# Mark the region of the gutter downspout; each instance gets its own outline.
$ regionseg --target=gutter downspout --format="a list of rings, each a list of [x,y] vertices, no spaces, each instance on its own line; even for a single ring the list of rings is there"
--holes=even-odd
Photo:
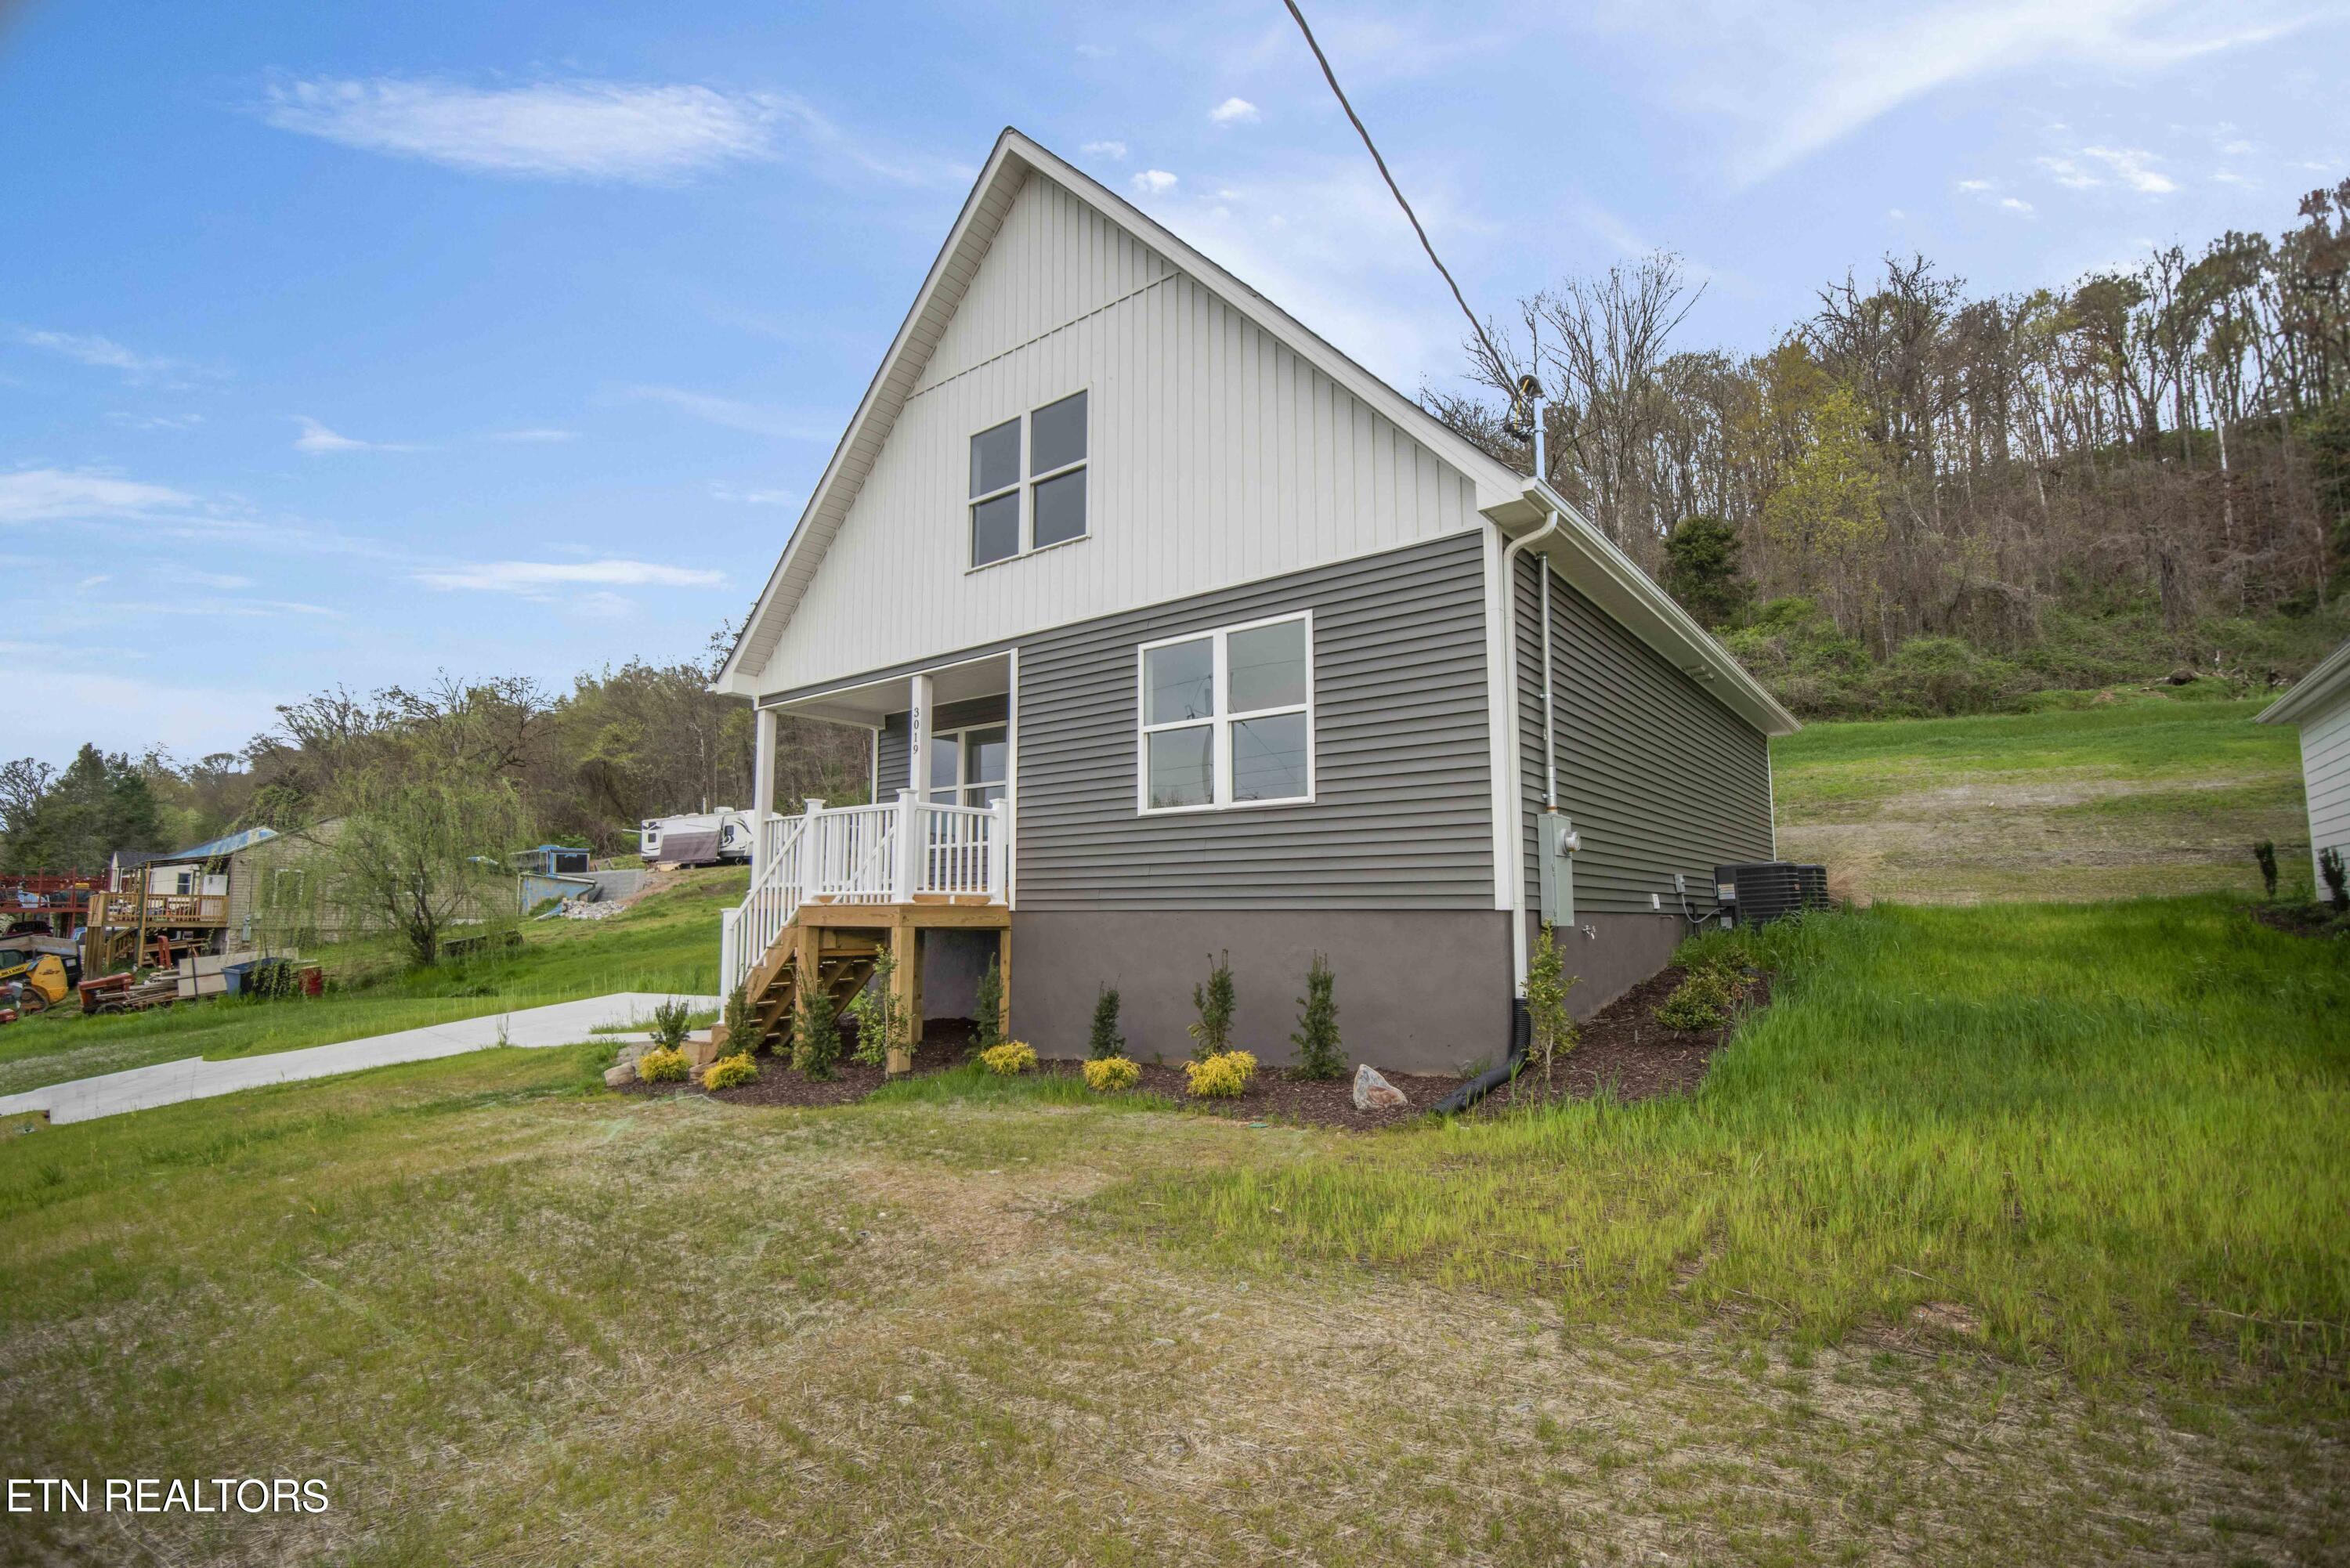
[[[1515,561],[1530,546],[1557,532],[1561,522],[1560,513],[1550,511],[1544,524],[1505,545],[1503,553],[1503,609],[1506,645],[1513,663],[1505,687],[1509,700],[1506,733],[1513,762],[1518,731],[1518,697],[1515,672],[1518,641],[1515,610]],[[1515,993],[1522,998],[1527,976],[1526,890],[1522,850],[1513,850],[1513,960]],[[1546,751],[1550,713],[1549,648],[1548,625],[1544,625],[1544,684]],[[1551,765],[1551,789],[1555,799],[1555,761]]]

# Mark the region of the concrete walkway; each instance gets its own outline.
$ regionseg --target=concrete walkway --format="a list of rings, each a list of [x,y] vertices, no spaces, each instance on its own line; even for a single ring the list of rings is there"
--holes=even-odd
[[[503,1024],[507,1045],[539,1049],[586,1041],[597,1028],[646,1019],[658,1003],[673,999],[667,993],[619,992],[597,998],[534,1007],[314,1047],[220,1060],[191,1058],[54,1085],[0,1098],[0,1119],[44,1112],[53,1124],[87,1120],[280,1083],[328,1076],[390,1064],[432,1059],[497,1046]],[[679,997],[698,1010],[715,1009],[717,997]],[[615,1046],[645,1035],[605,1035]]]

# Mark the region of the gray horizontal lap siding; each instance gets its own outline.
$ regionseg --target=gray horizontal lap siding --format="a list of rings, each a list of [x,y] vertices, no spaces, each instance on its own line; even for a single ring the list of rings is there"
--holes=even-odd
[[[1022,909],[1492,909],[1492,868],[1481,537],[1469,533],[1022,639],[1015,738],[1017,901]],[[1307,608],[1315,612],[1316,797],[1313,804],[1174,815],[1137,813],[1137,646],[1147,641]]]
[[[1707,879],[1714,865],[1769,860],[1773,846],[1768,739],[1555,575],[1551,582],[1554,688],[1560,805],[1583,837],[1574,867],[1576,912],[1644,913],[1656,893],[1673,909],[1672,872],[1691,873],[1693,908],[1710,909],[1713,900]],[[1522,557],[1515,576],[1523,842],[1530,907],[1536,898],[1535,827],[1544,800],[1539,563]]]
[[[908,772],[910,751],[909,715],[901,712],[887,716],[879,736],[877,760],[877,800],[883,802],[893,801],[899,788],[912,787]],[[977,726],[1006,722],[1009,707],[1007,696],[999,694],[939,705],[934,720],[933,734]]]

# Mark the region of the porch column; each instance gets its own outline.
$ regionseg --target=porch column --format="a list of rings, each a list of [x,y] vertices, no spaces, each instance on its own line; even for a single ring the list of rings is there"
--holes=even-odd
[[[929,755],[933,717],[933,679],[929,673],[919,673],[910,677],[909,777],[904,783],[918,793],[918,797],[926,800],[930,785]]]
[[[762,707],[754,711],[754,743],[752,817],[753,830],[752,880],[754,887],[768,869],[769,823],[775,806],[777,715],[773,709]]]

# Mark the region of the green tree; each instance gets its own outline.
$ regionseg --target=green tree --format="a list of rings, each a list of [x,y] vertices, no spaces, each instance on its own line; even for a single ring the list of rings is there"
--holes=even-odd
[[[507,780],[470,775],[458,770],[411,766],[357,772],[338,785],[335,815],[306,834],[317,849],[316,897],[339,915],[338,924],[388,929],[400,939],[416,963],[436,962],[451,928],[463,921],[469,934],[490,934],[517,918],[505,856],[533,840],[532,825],[518,790]]]
[[[1303,1080],[1335,1080],[1345,1075],[1347,1063],[1339,1034],[1334,994],[1334,977],[1325,956],[1317,953],[1309,967],[1306,996],[1298,1000],[1301,1009],[1298,1030],[1290,1036],[1298,1058],[1292,1075]]]
[[[1840,626],[1856,631],[1866,615],[1866,584],[1887,536],[1883,474],[1868,434],[1866,412],[1850,389],[1840,385],[1831,389],[1810,413],[1807,445],[1762,506],[1764,535],[1795,563],[1800,582],[1823,590]]]
[[[1741,542],[1735,526],[1715,516],[1697,515],[1685,518],[1674,527],[1664,543],[1663,587],[1703,625],[1716,630],[1737,624],[1752,601],[1754,587],[1741,573]]]
[[[1199,1020],[1188,1030],[1194,1041],[1193,1057],[1203,1061],[1231,1049],[1231,1034],[1236,1006],[1236,994],[1227,951],[1211,961],[1210,976],[1204,986],[1195,984],[1193,1001]]]
[[[1525,999],[1531,1023],[1530,1056],[1542,1064],[1546,1087],[1551,1084],[1556,1057],[1574,1049],[1578,1033],[1567,1012],[1566,997],[1577,978],[1564,975],[1562,956],[1557,950],[1553,924],[1543,922],[1525,982]]]
[[[1105,987],[1099,989],[1089,1031],[1088,1054],[1091,1059],[1101,1061],[1124,1055],[1126,1042],[1118,1028],[1121,1002],[1119,992],[1114,988]]]
[[[86,742],[70,763],[46,789],[34,792],[28,806],[11,800],[5,856],[8,870],[73,869],[94,872],[102,868],[117,850],[165,848],[159,809],[146,778],[127,755],[104,753]],[[25,774],[19,784],[31,782],[35,774],[12,763],[12,771]]]

